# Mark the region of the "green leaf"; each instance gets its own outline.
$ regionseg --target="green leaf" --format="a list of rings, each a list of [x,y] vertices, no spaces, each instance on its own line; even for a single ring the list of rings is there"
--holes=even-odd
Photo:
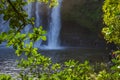
[[[32,49],[33,45],[33,42],[30,42],[30,46]]]
[[[16,56],[20,56],[20,50],[16,50],[15,53],[18,55]]]
[[[47,37],[46,39],[46,36],[41,36],[41,39],[45,41],[46,41]]]

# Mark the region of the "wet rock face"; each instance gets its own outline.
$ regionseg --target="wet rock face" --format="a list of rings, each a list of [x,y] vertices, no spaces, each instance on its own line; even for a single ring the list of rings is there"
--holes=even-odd
[[[100,40],[102,39],[101,30],[102,26],[103,28],[102,15],[102,8],[103,0],[63,0],[63,2],[61,10],[61,20],[62,24],[61,33],[60,38],[61,36],[61,41],[63,44],[64,45],[69,45],[80,46],[78,45],[82,42],[83,42],[87,43],[84,41],[86,40],[88,44],[89,43],[94,42],[97,40],[101,41]],[[101,42],[99,43],[103,44],[105,43],[101,43]],[[102,41],[104,42],[103,39]]]
[[[82,28],[90,30],[92,32],[98,31],[101,28],[102,24],[102,7],[103,1],[101,0],[88,0],[90,1],[86,0],[63,0],[63,2],[61,10],[62,25],[63,27],[64,28],[69,30],[69,27],[73,27],[74,28],[79,27],[76,29],[80,29]]]

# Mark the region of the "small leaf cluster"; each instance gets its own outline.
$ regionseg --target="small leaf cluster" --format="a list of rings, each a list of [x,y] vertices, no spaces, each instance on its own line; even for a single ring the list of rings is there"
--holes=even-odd
[[[11,76],[9,75],[4,74],[0,74],[0,80],[13,80]]]
[[[54,7],[58,5],[58,0],[37,0],[39,2],[41,2],[47,4],[50,8]],[[28,3],[35,2],[36,0],[28,0]]]
[[[106,0],[104,1],[103,10],[104,14],[103,15],[103,20],[106,26],[107,27],[104,27],[102,31],[106,40],[111,43],[112,42],[113,42],[118,45],[120,45],[120,0]]]
[[[41,39],[45,41],[46,41],[46,35],[45,37],[46,31],[42,29],[42,26],[41,26],[38,28],[35,27],[33,30],[33,33],[29,33],[28,35],[31,41],[32,40],[34,42]]]
[[[29,23],[26,21],[26,20],[28,16],[26,12],[23,8],[23,5],[24,7],[27,3],[25,1],[21,0],[2,0],[1,3],[3,4],[0,4],[0,14],[4,14],[3,17],[3,18],[6,22],[9,21],[10,27],[10,28],[19,30],[23,28],[24,28],[25,25]]]
[[[59,80],[90,80],[92,77],[89,75],[94,74],[92,67],[90,66],[88,61],[86,61],[82,64],[83,63],[78,63],[77,61],[71,60],[69,61],[64,63],[64,69],[62,70],[58,73],[57,74],[59,78]]]

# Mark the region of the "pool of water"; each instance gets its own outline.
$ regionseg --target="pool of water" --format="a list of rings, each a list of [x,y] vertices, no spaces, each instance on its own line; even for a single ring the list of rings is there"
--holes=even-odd
[[[52,61],[55,62],[63,62],[68,60],[73,59],[80,61],[89,60],[91,62],[103,62],[108,61],[108,54],[107,54],[105,49],[99,48],[89,48],[73,47],[65,47],[67,48],[53,49],[46,49],[48,48],[43,49],[39,49],[39,51],[41,54],[46,56],[52,58]],[[14,49],[10,48],[0,48],[0,60],[6,60],[10,59],[16,61],[14,60],[19,59],[14,53]]]
[[[65,47],[67,48],[53,49],[39,49],[39,51],[41,54],[51,58],[54,63],[58,62],[63,63],[61,62],[67,61],[71,59],[72,59],[82,62],[86,60],[89,60],[90,63],[103,62],[108,62],[108,55],[104,49],[100,48],[89,48],[73,47]],[[21,59],[15,55],[14,52],[15,52],[14,49],[10,48],[1,47],[0,50],[0,73],[2,73],[13,74],[11,75],[18,73],[16,72],[20,72],[18,71],[21,70],[16,67],[17,65],[16,60],[19,59]]]
[[[40,49],[39,52],[44,55],[50,57],[51,57],[53,62],[62,62],[67,61],[71,59],[74,59],[79,61],[82,62],[86,60],[88,60],[93,63],[98,62],[107,62],[108,60],[108,54],[107,54],[105,49],[99,48],[89,48],[75,47],[64,47],[63,49],[63,47],[59,49],[51,49],[53,50],[49,49]]]

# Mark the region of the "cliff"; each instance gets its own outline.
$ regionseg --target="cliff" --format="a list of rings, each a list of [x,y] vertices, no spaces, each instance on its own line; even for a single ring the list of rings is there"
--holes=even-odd
[[[62,42],[66,43],[70,43],[70,45],[76,45],[74,44],[79,45],[81,43],[82,43],[86,40],[85,44],[86,43],[87,44],[92,42],[93,45],[96,40],[100,42],[101,45],[101,41],[104,41],[102,36],[101,34],[101,30],[103,26],[102,17],[102,10],[103,0],[63,0],[63,3],[61,9],[61,17],[62,25],[61,34],[61,38]]]

